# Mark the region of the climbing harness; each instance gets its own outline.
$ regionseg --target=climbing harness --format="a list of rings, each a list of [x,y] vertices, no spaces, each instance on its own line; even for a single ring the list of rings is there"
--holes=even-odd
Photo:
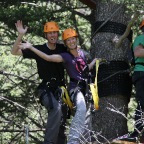
[[[47,96],[49,101],[49,106],[51,110],[53,108],[53,104],[52,97],[55,97],[56,100],[60,100],[61,94],[61,92],[59,88],[59,84],[62,82],[59,81],[55,79],[57,78],[52,78],[48,81],[43,80],[42,83],[40,83],[38,87],[37,86],[39,100],[40,100],[41,105],[43,105],[42,102],[42,100],[45,95]]]
[[[61,97],[64,103],[68,105],[70,109],[73,109],[73,104],[68,93],[67,89],[63,86],[60,87],[61,91]]]

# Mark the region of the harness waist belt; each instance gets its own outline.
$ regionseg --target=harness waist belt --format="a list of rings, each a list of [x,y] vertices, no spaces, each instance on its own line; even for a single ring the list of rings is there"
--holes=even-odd
[[[76,82],[77,83],[83,80],[79,80],[72,78],[70,78],[71,83],[72,82]]]
[[[55,84],[61,86],[59,85],[64,85],[64,79],[60,79],[62,80],[52,77],[51,79],[47,80],[43,80],[42,83],[47,85],[51,84]]]
[[[71,83],[72,82],[79,83],[85,83],[85,80],[80,79],[82,80],[73,79],[75,78],[70,78]]]
[[[44,80],[43,78],[42,83],[47,83],[52,81],[56,81],[57,79],[52,77],[52,78],[48,80]]]

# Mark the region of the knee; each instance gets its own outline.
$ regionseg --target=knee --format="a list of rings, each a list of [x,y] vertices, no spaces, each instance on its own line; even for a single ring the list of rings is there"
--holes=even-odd
[[[77,107],[77,111],[78,111],[82,114],[86,114],[86,106],[85,102],[82,102],[78,104]]]
[[[141,103],[141,108],[144,113],[144,102]]]
[[[62,112],[62,107],[60,103],[58,102],[59,103],[54,104],[56,103],[53,103],[54,106],[53,107],[54,110],[60,112]]]
[[[141,111],[144,112],[144,102],[142,101],[140,101],[138,105],[139,109],[143,110]]]

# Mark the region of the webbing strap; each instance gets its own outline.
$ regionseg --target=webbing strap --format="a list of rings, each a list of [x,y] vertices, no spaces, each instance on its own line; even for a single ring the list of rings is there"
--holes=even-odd
[[[68,92],[67,89],[63,86],[60,87],[62,91],[61,95],[62,93],[62,98],[65,104],[66,103],[69,107],[71,110],[73,108],[73,104],[72,104],[69,94],[68,96]]]

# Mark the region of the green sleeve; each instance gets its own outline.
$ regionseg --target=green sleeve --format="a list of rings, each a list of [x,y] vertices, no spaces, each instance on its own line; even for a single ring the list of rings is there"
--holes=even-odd
[[[133,49],[139,45],[142,44],[144,47],[144,35],[139,35],[141,36],[137,36],[133,44]]]

